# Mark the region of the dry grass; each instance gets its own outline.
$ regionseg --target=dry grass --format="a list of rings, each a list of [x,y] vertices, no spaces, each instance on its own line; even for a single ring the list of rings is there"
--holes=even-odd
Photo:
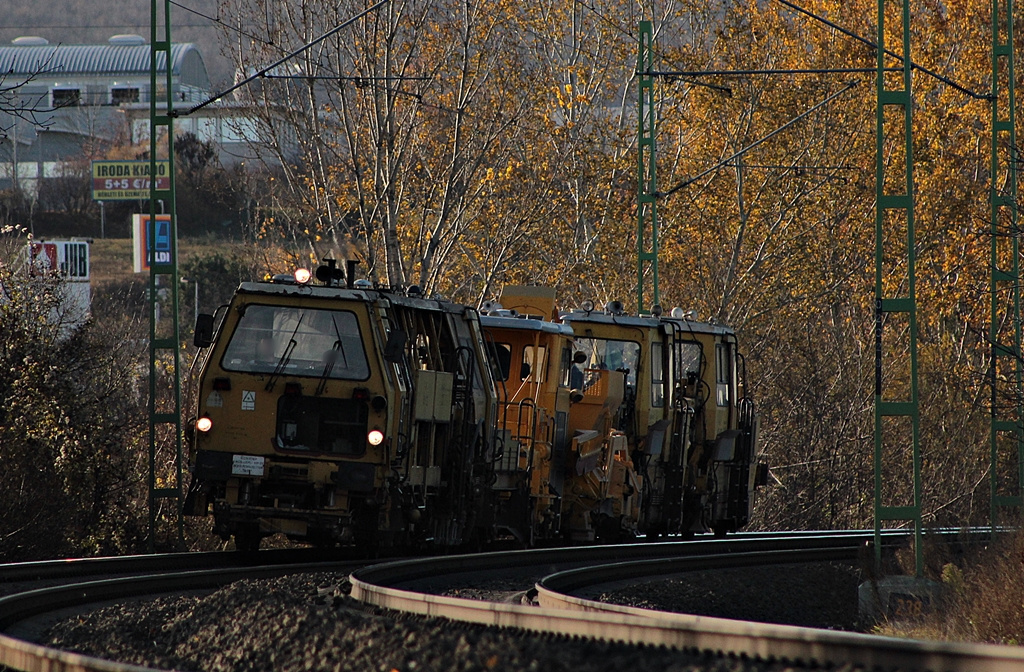
[[[944,564],[938,577],[944,588],[943,604],[918,618],[884,623],[875,628],[876,634],[923,639],[979,642],[1014,645],[1024,642],[1024,532],[1017,532],[1000,538],[974,556],[958,563],[950,562]]]
[[[93,287],[126,279],[133,276],[133,258],[132,239],[94,239],[90,246],[91,276]],[[218,251],[228,253],[242,246],[240,242],[211,238],[179,239],[179,264],[183,263],[191,257],[200,254]]]

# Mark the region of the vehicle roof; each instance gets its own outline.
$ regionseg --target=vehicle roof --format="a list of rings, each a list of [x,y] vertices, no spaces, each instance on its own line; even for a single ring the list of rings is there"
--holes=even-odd
[[[487,315],[481,315],[481,325],[486,328],[490,327],[536,331],[544,333],[555,333],[570,336],[574,333],[570,326],[566,324],[522,317]]]
[[[373,303],[379,300],[386,300],[394,305],[404,306],[421,310],[431,310],[449,312],[460,312],[470,307],[440,299],[411,297],[395,292],[391,292],[375,289],[351,289],[344,287],[333,287],[305,284],[306,285],[263,282],[242,282],[236,291],[236,295],[279,297],[306,297],[318,299],[353,301]]]
[[[615,315],[600,311],[594,311],[588,312],[577,310],[562,316],[562,320],[566,322],[609,324],[646,328],[655,328],[662,324],[671,324],[679,331],[694,333],[721,335],[734,335],[734,330],[724,325],[698,321],[681,318],[645,316]]]

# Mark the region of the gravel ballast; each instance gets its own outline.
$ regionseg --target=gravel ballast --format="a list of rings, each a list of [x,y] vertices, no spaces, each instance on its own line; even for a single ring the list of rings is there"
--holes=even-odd
[[[861,581],[859,571],[850,565],[826,563],[802,563],[697,571],[691,572],[679,577],[640,584],[599,594],[595,599],[611,603],[664,611],[837,630],[859,630],[857,588]]]
[[[316,670],[428,672],[453,670],[598,671],[619,672],[630,669],[677,671],[768,672],[796,669],[785,664],[732,659],[695,653],[540,635],[449,622],[442,619],[400,616],[361,604],[348,597],[346,576],[320,573],[290,576],[278,579],[240,581],[205,596],[165,597],[110,606],[58,624],[49,630],[47,645],[110,659],[166,669],[227,671],[272,670]]]

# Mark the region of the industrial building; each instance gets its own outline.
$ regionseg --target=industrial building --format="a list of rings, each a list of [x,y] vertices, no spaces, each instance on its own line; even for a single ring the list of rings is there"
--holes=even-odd
[[[0,99],[0,189],[14,187],[35,195],[41,178],[64,177],[76,162],[81,166],[92,159],[105,158],[102,153],[111,146],[149,143],[150,70],[151,47],[139,35],[115,35],[105,44],[79,45],[50,44],[42,37],[20,37],[0,49],[0,90],[15,87],[9,98]],[[246,116],[246,103],[233,100],[216,103],[174,122],[177,133],[192,132],[201,140],[213,142],[221,164],[228,167],[254,157],[253,142],[259,140],[259,123]],[[176,108],[189,108],[208,99],[213,93],[203,56],[193,43],[174,44],[171,51],[172,97]],[[166,65],[158,54],[158,101],[165,100]]]

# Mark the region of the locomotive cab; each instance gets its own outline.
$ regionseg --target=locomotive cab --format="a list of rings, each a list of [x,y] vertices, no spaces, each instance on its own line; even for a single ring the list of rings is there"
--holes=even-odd
[[[524,541],[558,538],[571,541],[618,540],[637,531],[640,483],[630,461],[625,436],[613,426],[623,397],[624,375],[617,371],[593,371],[586,385],[579,366],[585,360],[576,347],[571,326],[545,318],[557,315],[553,288],[511,286],[504,289],[499,306],[481,318],[491,353],[500,400],[499,423],[504,435],[502,457],[496,464],[496,489],[502,491],[507,528]]]
[[[487,507],[478,500],[486,481],[494,399],[493,385],[483,362],[478,316],[463,306],[373,290],[299,284],[243,283],[237,290],[205,360],[198,384],[195,433],[191,456],[193,479],[185,513],[214,516],[214,531],[226,539],[233,535],[239,548],[256,548],[262,537],[276,533],[319,545],[462,545],[488,523],[472,514]]]
[[[586,354],[585,367],[576,377],[593,378],[613,369],[624,374],[625,389],[615,424],[628,438],[632,458],[643,486],[639,528],[650,537],[666,534],[689,534],[711,530],[719,534],[739,529],[748,522],[753,489],[763,471],[757,468],[757,420],[752,401],[742,396],[737,364],[738,354],[734,332],[724,326],[687,320],[680,310],[674,317],[625,315],[619,302],[611,302],[604,310],[582,309],[562,316],[575,332],[577,347]]]

